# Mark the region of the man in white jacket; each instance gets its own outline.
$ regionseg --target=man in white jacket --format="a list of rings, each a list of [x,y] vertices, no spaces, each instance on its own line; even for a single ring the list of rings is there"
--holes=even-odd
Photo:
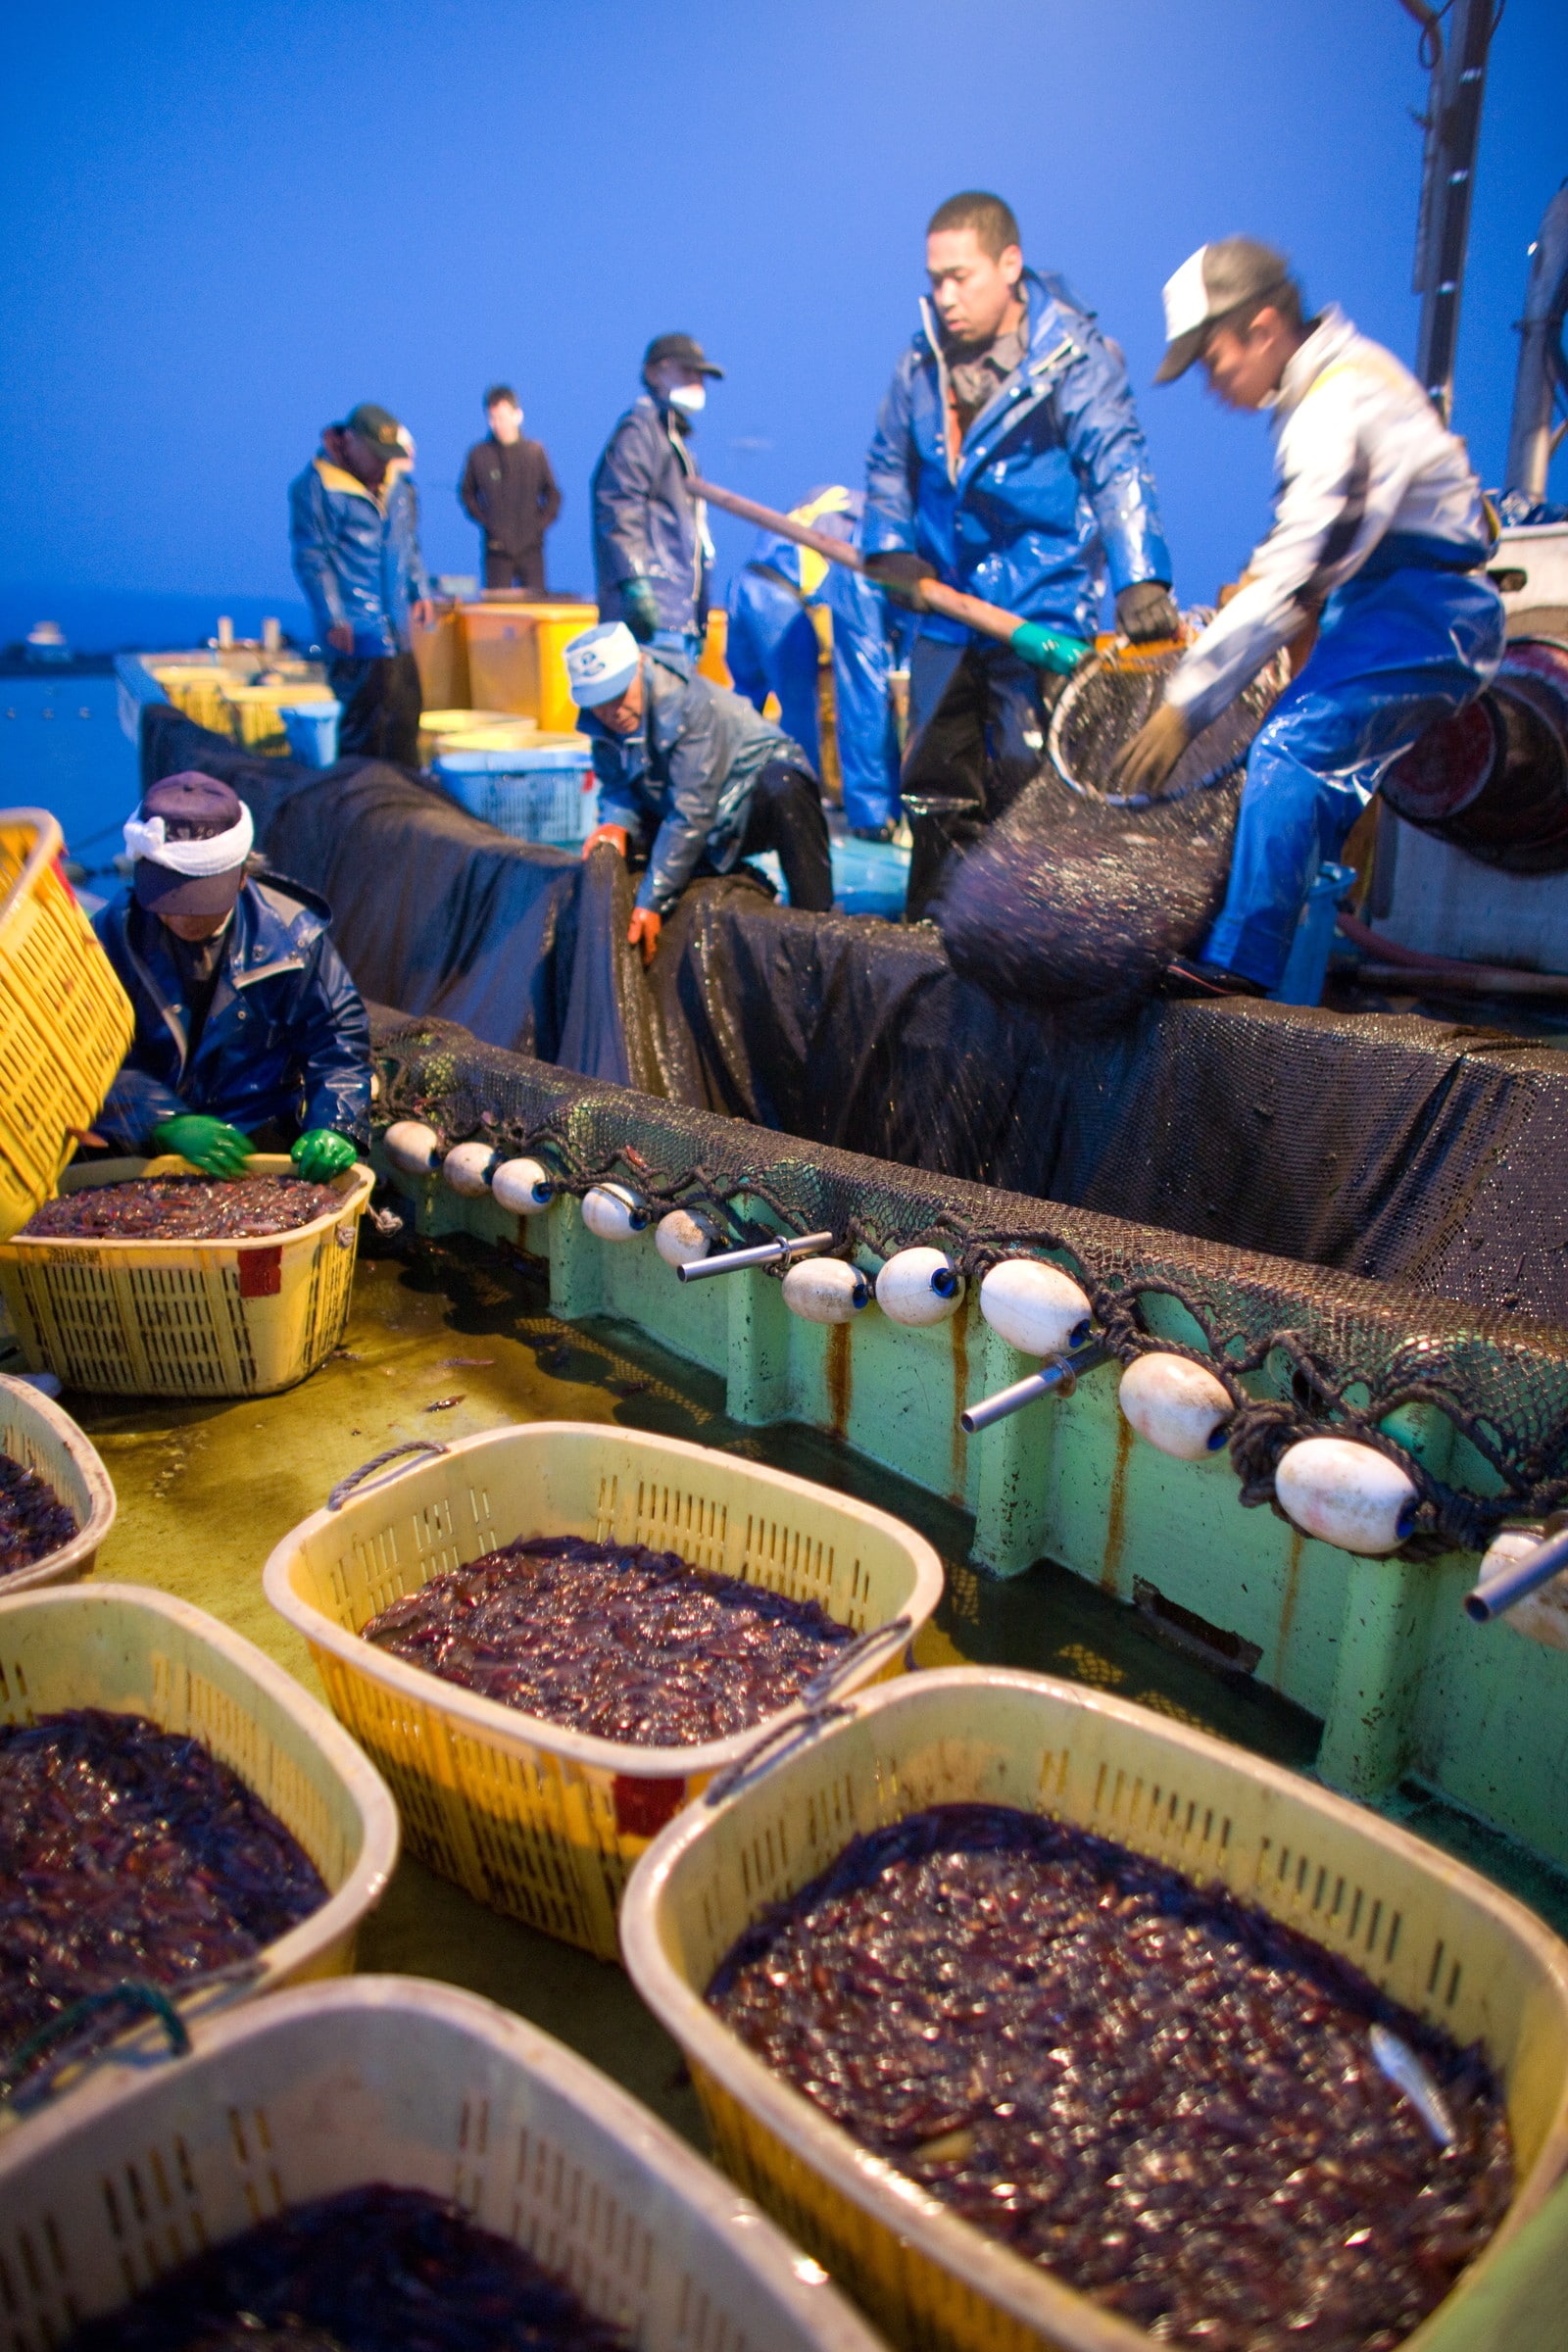
[[[1467,454],[1407,369],[1332,307],[1307,321],[1285,256],[1245,237],[1202,246],[1164,286],[1167,350],[1155,380],[1168,383],[1200,359],[1213,388],[1230,407],[1274,411],[1277,471],[1275,520],[1233,596],[1170,674],[1163,702],[1118,762],[1118,790],[1156,793],[1190,740],[1218,714],[1278,649],[1315,618],[1318,641],[1302,670],[1277,702],[1250,750],[1225,906],[1194,956],[1169,967],[1167,994],[1259,994],[1278,986],[1310,884],[1400,754],[1433,723],[1466,704],[1492,680],[1504,645],[1503,607],[1483,571],[1492,534]]]

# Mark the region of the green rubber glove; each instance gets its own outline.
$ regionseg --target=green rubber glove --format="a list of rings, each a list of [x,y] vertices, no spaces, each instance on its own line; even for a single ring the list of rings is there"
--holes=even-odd
[[[1009,642],[1012,650],[1032,665],[1062,675],[1071,674],[1088,656],[1091,649],[1084,641],[1049,628],[1039,623],[1025,621],[1013,634]]]
[[[356,1144],[341,1134],[325,1128],[304,1132],[293,1145],[290,1156],[295,1170],[309,1181],[322,1183],[354,1166],[358,1155]]]
[[[208,1114],[183,1113],[162,1122],[153,1131],[152,1142],[162,1151],[179,1155],[206,1174],[225,1178],[241,1175],[255,1150],[249,1138],[233,1126]]]
[[[624,620],[633,635],[641,644],[650,642],[658,629],[659,619],[655,591],[651,581],[638,575],[620,583],[619,592]]]

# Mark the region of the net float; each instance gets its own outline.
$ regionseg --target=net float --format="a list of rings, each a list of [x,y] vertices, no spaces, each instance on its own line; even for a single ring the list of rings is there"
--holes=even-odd
[[[665,1264],[676,1267],[696,1262],[706,1257],[711,1247],[711,1237],[689,1212],[676,1208],[662,1218],[656,1230],[655,1240],[658,1252]]]
[[[1140,1437],[1172,1458],[1194,1461],[1203,1459],[1224,1446],[1226,1427],[1234,1410],[1233,1400],[1221,1381],[1203,1366],[1172,1353],[1152,1351],[1137,1356],[1123,1371],[1117,1395],[1123,1416]]]
[[[1289,1517],[1303,1532],[1351,1552],[1374,1555],[1391,1551],[1409,1534],[1414,1524],[1418,1499],[1415,1484],[1396,1462],[1372,1447],[1348,1439],[1324,1437],[1299,1441],[1282,1453],[1275,1472],[1276,1495]]]
[[[536,1157],[520,1156],[503,1162],[495,1168],[491,1181],[491,1192],[498,1204],[510,1213],[525,1216],[533,1215],[548,1207],[555,1196],[556,1184],[549,1170]]]
[[[840,1259],[808,1258],[791,1265],[783,1277],[782,1288],[786,1307],[803,1319],[821,1324],[849,1323],[867,1303],[871,1293],[864,1277],[855,1267]]]
[[[913,1247],[897,1252],[884,1263],[875,1279],[875,1296],[881,1310],[894,1322],[908,1328],[936,1324],[954,1313],[963,1298],[965,1283],[944,1252],[929,1247]]]
[[[471,1141],[458,1145],[448,1152],[442,1163],[442,1174],[447,1184],[464,1199],[483,1198],[490,1188],[490,1179],[500,1163],[500,1154],[491,1144]]]
[[[390,1124],[383,1135],[384,1149],[394,1167],[406,1174],[418,1175],[433,1173],[441,1162],[441,1140],[433,1128],[421,1122],[402,1120]]]
[[[1078,1284],[1055,1265],[1034,1257],[1003,1260],[985,1274],[980,1291],[981,1315],[1002,1339],[1025,1354],[1041,1357],[1059,1354],[1081,1346],[1091,1330],[1092,1301]]]
[[[651,1211],[641,1198],[628,1188],[613,1182],[593,1186],[582,1198],[583,1222],[597,1238],[609,1242],[625,1242],[645,1230],[651,1220]]]

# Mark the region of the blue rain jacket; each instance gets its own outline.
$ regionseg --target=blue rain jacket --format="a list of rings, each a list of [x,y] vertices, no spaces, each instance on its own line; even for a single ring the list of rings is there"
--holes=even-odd
[[[1099,624],[1107,569],[1113,591],[1144,580],[1171,581],[1171,562],[1160,523],[1153,476],[1122,359],[1058,277],[1024,271],[1030,339],[1024,360],[968,426],[950,473],[947,439],[948,385],[937,316],[922,302],[922,326],[897,367],[868,455],[864,553],[909,550],[928,558],[944,582],[1026,616],[1087,638]],[[937,615],[921,616],[920,634],[964,642],[970,632]]]
[[[645,700],[642,726],[629,738],[614,734],[591,710],[578,712],[579,728],[590,737],[600,791],[600,822],[622,825],[649,855],[635,904],[665,915],[703,859],[720,874],[732,869],[740,855],[753,789],[763,767],[776,759],[809,769],[803,748],[734,692],[710,681],[679,657],[644,648]]]
[[[368,1146],[370,1080],[368,1022],[363,1001],[326,935],[330,909],[303,886],[262,873],[243,883],[224,944],[217,984],[193,1062],[188,1055],[189,1019],[180,973],[161,921],[126,893],[98,911],[93,926],[133,1006],[136,1036],[95,1125],[109,1141],[130,1151],[144,1151],[157,1123],[184,1112],[208,1113],[250,1133],[275,1121],[287,1130],[333,1129]]]
[[[625,618],[618,591],[622,582],[634,577],[651,581],[661,629],[682,638],[702,636],[709,608],[712,551],[703,502],[692,497],[686,485],[697,468],[686,447],[686,423],[678,412],[644,391],[614,426],[591,479],[597,600],[602,620]]]
[[[346,620],[354,625],[354,655],[361,659],[391,655],[411,648],[410,605],[431,593],[418,543],[416,495],[408,473],[399,469],[377,498],[344,468],[319,454],[289,486],[291,559],[295,575],[310,606],[318,639],[324,644],[328,627]]]
[[[753,556],[736,577],[730,593],[727,661],[737,689],[760,710],[769,692],[777,696],[783,724],[820,771],[817,689],[818,640],[810,609],[823,607],[831,617],[836,724],[846,817],[851,826],[878,827],[899,812],[899,752],[889,691],[892,659],[888,611],[882,596],[863,577],[774,534],[762,532]],[[858,545],[863,495],[835,485],[811,491],[793,517],[851,545]]]

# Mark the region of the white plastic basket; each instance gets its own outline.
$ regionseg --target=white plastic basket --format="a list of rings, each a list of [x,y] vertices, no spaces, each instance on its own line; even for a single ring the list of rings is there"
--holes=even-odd
[[[321,1907],[261,1950],[255,1972],[224,1990],[223,1998],[249,1998],[294,1982],[339,1973],[352,1967],[356,1931],[385,1890],[398,1855],[399,1826],[391,1795],[373,1767],[315,1697],[248,1642],[198,1608],[152,1589],[109,1582],[29,1592],[0,1602],[0,1724],[26,1723],[48,1714],[87,1707],[140,1714],[172,1733],[195,1736],[284,1823],[319,1872],[329,1893]]]
[[[621,1910],[625,1963],[641,1996],[685,2051],[724,2167],[823,2261],[896,2344],[942,2352],[1153,2352],[1153,2338],[978,2230],[861,2145],[754,2054],[704,1999],[714,1970],[746,1927],[823,1872],[853,1838],[934,1803],[1006,1803],[1072,1823],[1205,1882],[1214,1881],[1364,1970],[1382,1988],[1466,2044],[1479,2040],[1502,2078],[1516,2153],[1517,2193],[1499,2230],[1440,2310],[1451,2322],[1516,2231],[1543,2204],[1568,2159],[1568,1951],[1531,1913],[1489,1882],[1383,1819],[1251,1753],[1125,1701],[1040,1676],[990,1668],[941,1670],[859,1695],[774,1764],[743,1774],[726,1802],[695,1805],[669,1825],[635,1872]],[[1513,2325],[1476,2342],[1475,2352],[1546,2352]],[[1407,2340],[1419,2352],[1438,2314]]]
[[[71,1541],[33,1565],[0,1576],[0,1602],[39,1587],[75,1582],[89,1574],[116,1516],[116,1496],[107,1470],[88,1439],[61,1407],[28,1383],[0,1375],[0,1449],[44,1479],[75,1516],[77,1532]]]
[[[309,1642],[335,1711],[388,1776],[414,1851],[485,1902],[610,1959],[617,1956],[615,1910],[629,1868],[669,1815],[752,1746],[764,1725],[700,1746],[632,1746],[571,1731],[466,1690],[359,1639],[368,1619],[438,1575],[519,1538],[564,1534],[675,1551],[692,1564],[820,1604],[839,1623],[888,1640],[845,1663],[843,1689],[901,1671],[907,1644],[937,1605],[944,1580],[932,1545],[892,1516],[790,1475],[681,1441],[602,1425],[541,1422],[481,1434],[449,1446],[416,1441],[430,1459],[391,1471],[304,1521],[276,1545],[263,1575],[268,1600]],[[799,1719],[798,1704],[766,1720],[777,1728]]]
[[[543,844],[580,844],[598,821],[599,789],[586,737],[544,735],[527,744],[492,748],[445,747],[434,761],[434,772],[447,793],[472,815],[516,839]]]
[[[114,2311],[184,2259],[295,2204],[373,2182],[419,2190],[462,2205],[477,2224],[526,2250],[644,2352],[877,2352],[876,2339],[836,2294],[817,2265],[800,2255],[750,2204],[615,2085],[548,2036],[478,1997],[420,1980],[367,1977],[296,1991],[198,2029],[193,2055],[139,2078],[114,2065],[0,2148],[0,2287],[7,2352],[50,2352],[79,2320]]]

